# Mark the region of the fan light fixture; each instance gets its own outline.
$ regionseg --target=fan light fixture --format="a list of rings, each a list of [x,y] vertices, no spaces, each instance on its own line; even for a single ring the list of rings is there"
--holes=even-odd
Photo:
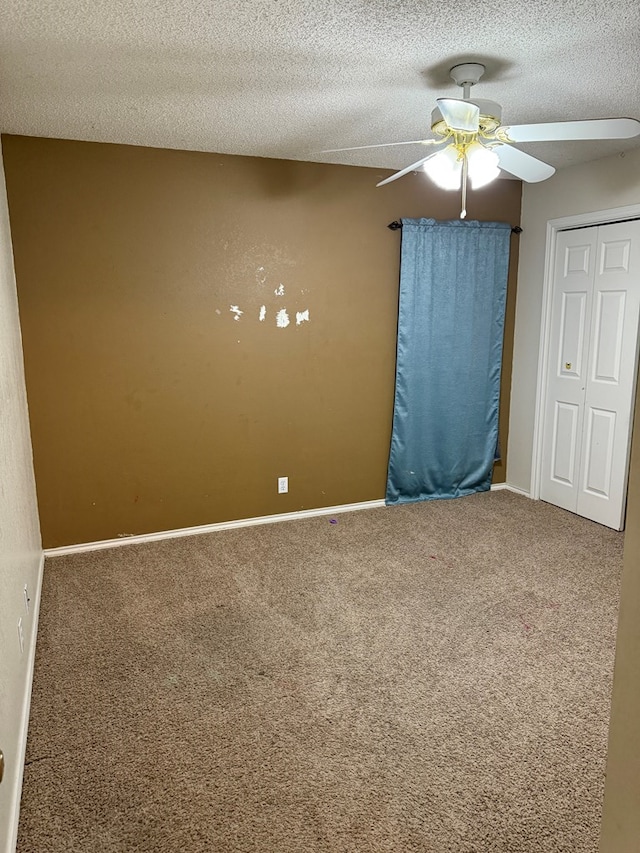
[[[438,144],[447,146],[424,161],[423,170],[438,187],[447,190],[462,190],[462,202],[461,219],[466,217],[467,182],[476,190],[492,182],[500,173],[500,156],[493,148],[500,145],[494,134],[501,122],[501,106],[495,102],[483,99],[470,101],[470,89],[480,79],[485,67],[475,63],[467,63],[451,68],[451,76],[463,90],[464,99],[441,98],[437,100],[437,106],[432,113],[431,127]]]
[[[423,169],[432,181],[439,187],[446,190],[459,190],[462,184],[463,174],[466,165],[467,174],[473,189],[478,189],[488,184],[498,177],[500,172],[498,155],[494,151],[476,140],[466,144],[453,143],[423,164]]]

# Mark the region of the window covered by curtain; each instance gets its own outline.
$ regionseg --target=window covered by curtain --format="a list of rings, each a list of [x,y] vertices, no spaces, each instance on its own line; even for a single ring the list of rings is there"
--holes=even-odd
[[[386,497],[387,504],[455,497],[489,489],[497,449],[499,393],[510,235],[510,225],[496,222],[416,220],[403,219],[395,401]]]

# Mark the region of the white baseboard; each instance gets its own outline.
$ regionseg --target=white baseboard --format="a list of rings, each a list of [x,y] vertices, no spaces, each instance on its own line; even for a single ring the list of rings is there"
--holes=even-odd
[[[35,589],[32,600],[30,635],[28,639],[28,656],[26,670],[26,676],[23,687],[22,708],[16,753],[18,770],[14,778],[14,789],[10,794],[12,805],[11,813],[12,826],[9,834],[10,842],[9,851],[15,851],[17,844],[20,805],[23,781],[29,718],[34,670],[37,636],[44,567],[44,552],[40,557]]]
[[[118,538],[46,549],[44,553],[45,557],[52,557],[112,548],[216,532],[225,530],[301,519],[385,507],[384,499],[277,514],[267,516],[255,517],[210,524],[137,535],[125,536]],[[506,483],[491,484],[491,491],[508,490],[529,498],[529,493]]]
[[[46,557],[50,557],[106,549],[134,544],[138,544],[209,533],[225,530],[295,520],[319,516],[332,515],[347,512],[385,507],[385,501],[381,499],[371,501],[306,510],[197,526],[99,541],[47,549],[43,552]]]

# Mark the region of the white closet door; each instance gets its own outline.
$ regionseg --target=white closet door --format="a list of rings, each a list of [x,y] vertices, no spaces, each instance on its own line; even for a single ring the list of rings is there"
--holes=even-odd
[[[640,220],[559,233],[557,238],[543,435],[541,498],[615,529],[623,528],[636,374],[640,304]]]
[[[557,235],[551,317],[551,325],[543,432],[541,498],[556,505],[575,512],[577,504],[584,416],[584,405],[589,346],[594,269],[596,260],[596,229],[589,229],[561,232]]]
[[[626,496],[629,451],[636,376],[638,325],[640,309],[640,220],[607,225],[598,227],[597,259],[595,264],[589,360],[588,364],[577,511],[581,515],[616,529],[623,527]]]

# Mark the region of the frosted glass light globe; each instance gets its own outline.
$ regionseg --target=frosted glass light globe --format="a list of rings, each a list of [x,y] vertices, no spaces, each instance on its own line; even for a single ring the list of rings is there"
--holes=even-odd
[[[462,160],[455,146],[451,145],[437,154],[423,165],[423,169],[432,181],[439,187],[446,190],[457,190],[461,188]]]
[[[498,177],[500,170],[498,165],[499,161],[498,155],[492,150],[484,146],[478,142],[473,142],[468,148],[466,153],[468,165],[468,172],[470,181],[473,189],[477,189],[486,185]]]

